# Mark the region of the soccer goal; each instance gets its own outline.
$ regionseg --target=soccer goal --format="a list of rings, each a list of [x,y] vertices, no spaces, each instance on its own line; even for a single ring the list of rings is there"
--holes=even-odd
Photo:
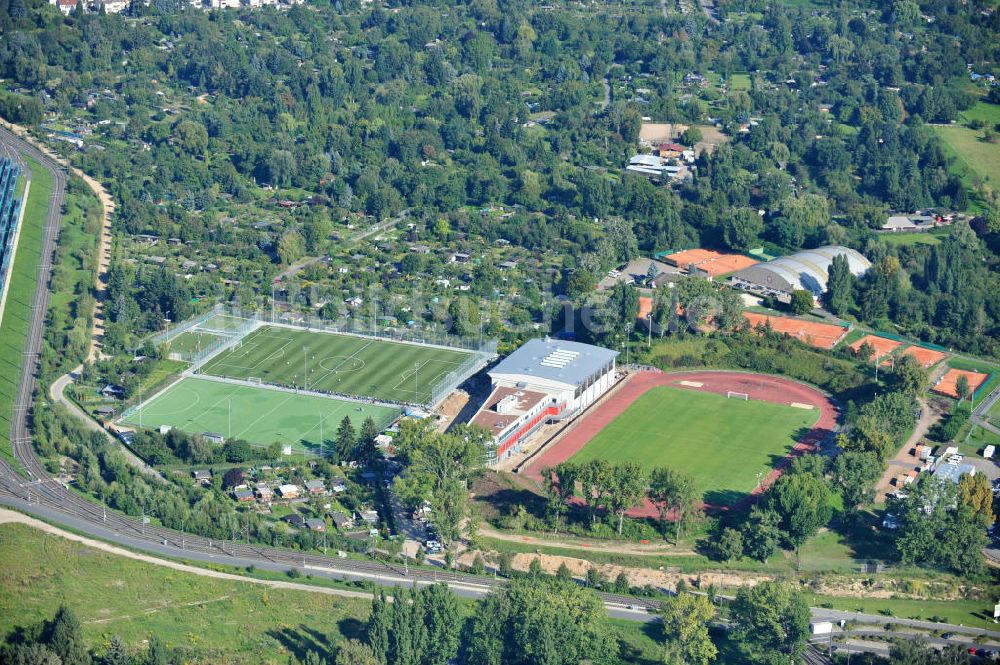
[[[731,391],[727,391],[727,398],[741,399],[748,402],[749,397],[748,393]]]

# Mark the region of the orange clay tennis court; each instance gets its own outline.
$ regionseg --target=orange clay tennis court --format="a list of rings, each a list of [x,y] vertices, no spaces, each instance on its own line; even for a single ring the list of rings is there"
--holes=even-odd
[[[946,353],[922,347],[915,346],[911,346],[900,353],[899,355],[912,355],[924,369],[928,368],[942,361],[947,357]]]
[[[836,325],[826,324],[785,317],[768,316],[751,312],[744,312],[743,316],[749,321],[751,327],[765,326],[769,323],[772,330],[779,333],[786,334],[814,347],[822,349],[831,349],[848,333],[848,329]]]
[[[692,265],[712,276],[720,276],[740,270],[759,263],[756,259],[740,254],[726,254],[712,250],[698,249],[690,249],[665,256],[664,259],[667,263],[680,268],[685,268]]]
[[[937,393],[951,397],[958,398],[957,385],[960,376],[965,376],[967,380],[970,394],[974,394],[977,389],[988,379],[989,375],[981,373],[956,369],[952,368],[939,381],[932,390]]]
[[[888,355],[893,351],[901,346],[902,343],[885,338],[872,335],[867,335],[851,344],[848,347],[857,354],[863,345],[867,344],[873,349],[866,360],[872,359],[873,355],[876,359]]]

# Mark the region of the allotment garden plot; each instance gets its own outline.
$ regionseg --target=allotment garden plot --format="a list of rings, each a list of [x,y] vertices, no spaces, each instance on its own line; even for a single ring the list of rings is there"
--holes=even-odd
[[[265,325],[250,333],[205,363],[198,371],[203,374],[308,390],[314,392],[348,395],[394,402],[425,404],[432,401],[436,390],[463,371],[475,357],[473,353],[433,346],[401,343],[381,339]]]
[[[130,410],[121,420],[125,424],[150,428],[169,426],[194,434],[209,432],[217,433],[227,438],[243,439],[258,445],[267,445],[274,442],[290,444],[297,449],[321,452],[321,446],[327,450],[335,437],[336,428],[345,416],[349,417],[357,431],[367,417],[371,417],[381,430],[399,415],[399,409],[390,407],[270,388],[241,385],[205,378],[187,376],[150,400]]]

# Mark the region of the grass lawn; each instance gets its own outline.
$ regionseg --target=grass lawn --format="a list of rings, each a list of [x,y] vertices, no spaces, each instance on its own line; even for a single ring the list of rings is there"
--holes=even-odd
[[[807,592],[806,599],[810,606],[822,606],[844,611],[858,611],[870,614],[879,614],[886,613],[901,618],[929,620],[933,617],[939,617],[950,623],[993,629],[992,622],[993,601],[956,600],[952,601],[941,601],[918,599],[871,599],[867,598],[823,596]],[[989,613],[990,626],[985,625],[983,613]],[[887,615],[887,622],[892,620]]]
[[[170,646],[188,650],[187,662],[286,663],[290,652],[310,644],[359,637],[370,609],[369,601],[315,593],[274,589],[233,581],[213,579],[115,556],[19,524],[0,525],[0,632],[6,634],[18,626],[27,626],[51,617],[60,604],[67,604],[79,616],[87,643],[101,651],[115,634],[136,648],[154,632]]]
[[[17,251],[10,272],[10,281],[3,318],[0,322],[0,399],[0,456],[15,464],[9,435],[12,415],[22,368],[23,358],[37,278],[37,274],[41,259],[41,248],[52,185],[51,174],[35,161],[26,159],[28,165],[32,172],[30,188],[24,210]]]
[[[988,181],[993,188],[1000,186],[1000,143],[991,144],[981,140],[982,130],[977,131],[961,125],[935,126],[934,129],[943,140],[947,154],[956,160],[956,172],[960,174],[967,185],[971,185],[973,175],[978,175]]]
[[[959,446],[960,450],[964,454],[971,454],[980,455],[986,446],[992,445],[1000,449],[1000,437],[993,433],[981,427],[975,426],[972,427],[966,440]]]
[[[943,235],[946,235],[942,233],[922,232],[924,233],[890,233],[878,235],[879,239],[883,241],[887,244],[896,246],[926,244],[927,245],[935,245],[940,243]]]
[[[471,354],[467,352],[366,338],[269,326],[263,326],[245,337],[240,345],[223,352],[205,364],[200,371],[206,374],[244,379],[256,376],[266,383],[389,400],[421,403],[431,400],[434,389],[445,381],[469,359]]]
[[[167,353],[176,353],[187,354],[201,351],[203,349],[207,349],[213,344],[225,339],[231,339],[231,337],[225,337],[221,335],[193,330],[189,330],[183,332],[169,341],[167,345]]]
[[[743,73],[739,73],[737,74],[732,74],[729,79],[729,86],[733,91],[740,90],[749,91],[751,88],[751,80],[749,74]]]
[[[182,650],[185,662],[283,665],[292,653],[301,659],[307,649],[328,656],[345,639],[363,639],[371,601],[303,591],[275,589],[238,581],[214,579],[108,554],[20,524],[0,524],[0,636],[50,618],[62,603],[70,607],[80,620],[87,645],[101,653],[115,634],[136,650],[142,650],[151,634],[159,636],[169,647]],[[661,663],[661,637],[654,624],[608,619],[610,633],[618,641],[623,662],[638,665]],[[323,579],[304,579],[298,581],[336,589],[350,585]],[[254,578],[288,580],[286,575],[256,570]],[[454,618],[461,622],[474,605],[469,600],[459,599],[463,614]],[[238,572],[226,566],[214,567],[227,572]]]
[[[689,473],[707,504],[732,505],[755,488],[758,474],[771,470],[819,418],[819,411],[754,400],[746,401],[713,394],[662,386],[650,390],[638,399],[573,457],[574,462],[598,459],[637,461],[647,467],[662,465]]]
[[[988,102],[980,101],[971,108],[961,113],[961,117],[964,122],[970,122],[976,120],[983,122],[985,126],[991,128],[1000,123],[1000,105],[992,104]]]
[[[332,445],[338,425],[345,416],[349,416],[356,430],[360,429],[364,419],[371,416],[381,430],[398,415],[398,409],[331,398],[226,383],[193,377],[183,379],[146,403],[123,421],[130,425],[139,426],[150,428],[169,425],[190,433],[217,432],[228,438],[244,439],[255,444],[268,445],[276,441],[293,445],[295,449],[319,452],[321,417],[323,446]]]

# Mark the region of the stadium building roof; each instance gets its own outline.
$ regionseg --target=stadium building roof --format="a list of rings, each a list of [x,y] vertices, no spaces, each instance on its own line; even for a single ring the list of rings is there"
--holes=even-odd
[[[522,376],[567,384],[577,385],[584,382],[610,363],[617,357],[618,352],[582,343],[544,338],[546,339],[531,339],[499,363],[488,373],[493,378],[499,375],[508,376]]]
[[[871,267],[871,263],[862,255],[853,249],[841,246],[824,246],[814,249],[805,250],[764,263],[749,267],[736,273],[733,278],[763,287],[786,293],[801,289],[820,295],[826,290],[830,266],[837,255],[846,255],[851,272],[856,276],[863,274]]]

